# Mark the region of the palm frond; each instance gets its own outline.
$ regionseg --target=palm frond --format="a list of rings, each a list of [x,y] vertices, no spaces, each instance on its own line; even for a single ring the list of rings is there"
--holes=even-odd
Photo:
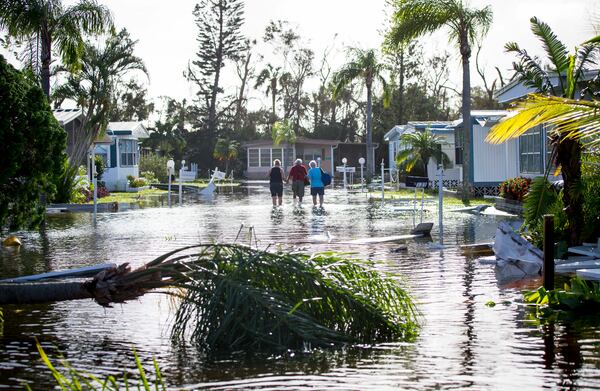
[[[558,38],[549,25],[543,22],[536,17],[530,18],[532,32],[541,40],[544,48],[553,65],[556,67],[556,72],[560,75],[565,73],[569,65],[568,52],[565,46]]]
[[[553,132],[560,132],[563,136],[578,139],[591,146],[600,144],[600,102],[592,101],[576,100],[536,94],[531,94],[524,100],[518,103],[516,107],[512,109],[511,115],[493,127],[486,139],[487,142],[496,144],[504,142],[509,139],[518,137],[533,127],[544,124],[553,125]]]

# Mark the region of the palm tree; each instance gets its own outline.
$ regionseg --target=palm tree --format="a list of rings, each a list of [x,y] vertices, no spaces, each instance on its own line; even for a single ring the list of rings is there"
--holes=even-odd
[[[539,38],[546,52],[550,66],[540,64],[538,59],[532,57],[515,43],[507,43],[505,48],[518,56],[519,62],[514,64],[517,80],[522,81],[525,86],[536,89],[539,93],[573,99],[581,86],[585,73],[593,68],[600,48],[595,40],[591,40],[581,45],[574,54],[569,54],[565,46],[556,36],[548,25],[534,17],[530,20],[533,33]],[[581,177],[581,157],[582,147],[578,137],[569,137],[579,133],[568,121],[547,121],[555,126],[547,128],[554,150],[555,162],[560,168],[564,183],[563,202],[567,212],[569,227],[569,239],[572,245],[580,242],[583,225],[583,200],[578,190]],[[543,124],[542,120],[548,120],[550,115],[561,113],[565,107],[560,106],[561,100],[540,100],[539,96],[528,100],[524,107],[527,108],[518,118],[498,124],[488,136],[490,142],[499,143],[511,138],[518,137],[531,128],[531,124]],[[534,114],[542,109],[546,115]],[[515,125],[522,126],[516,130]],[[527,122],[522,120],[529,117]],[[538,106],[542,101],[542,107]]]
[[[79,69],[81,57],[84,51],[83,34],[100,34],[112,29],[113,25],[112,17],[109,10],[104,6],[97,4],[95,0],[80,0],[77,4],[67,7],[63,6],[61,0],[2,0],[0,4],[0,26],[8,30],[9,35],[19,39],[39,41],[41,48],[41,64],[40,75],[42,88],[47,97],[50,97],[50,68],[52,61],[52,49],[56,50],[59,54],[64,65],[73,71]]]
[[[444,142],[439,136],[435,135],[428,129],[422,132],[408,133],[403,134],[400,138],[400,142],[406,149],[401,150],[396,156],[396,162],[399,167],[403,167],[409,173],[416,167],[422,169],[425,177],[427,175],[427,167],[431,157],[438,163],[442,163],[445,168],[450,164],[450,159],[446,153],[441,150],[441,147]]]
[[[132,40],[124,28],[117,34],[108,38],[101,48],[88,43],[85,45],[81,71],[76,74],[69,74],[66,83],[56,88],[53,96],[59,103],[66,99],[74,99],[83,111],[84,116],[83,125],[83,133],[75,139],[75,145],[69,158],[71,167],[76,167],[82,163],[91,145],[105,129],[109,119],[113,101],[113,95],[124,74],[133,71],[139,71],[148,74],[142,59],[134,55],[134,48],[137,42]],[[59,71],[68,71],[63,68]]]
[[[282,121],[278,121],[273,124],[272,131],[272,138],[275,145],[278,145],[283,142],[291,144],[295,143],[297,138],[295,133],[293,129],[288,120],[284,120]]]
[[[226,138],[219,138],[216,143],[213,153],[214,158],[221,161],[225,161],[225,173],[229,172],[228,171],[228,165],[230,160],[237,158],[238,154],[239,143],[237,141]]]
[[[371,177],[374,173],[375,167],[372,134],[372,99],[374,83],[378,82],[382,85],[384,106],[389,106],[391,92],[387,82],[383,75],[388,66],[378,60],[375,50],[371,49],[367,50],[363,50],[358,48],[350,48],[349,53],[353,58],[338,71],[333,76],[333,99],[335,100],[345,87],[357,79],[362,80],[365,84],[367,91],[366,135],[367,153],[367,177]]]
[[[266,68],[263,69],[259,74],[256,79],[255,88],[261,87],[263,84],[267,84],[265,94],[267,96],[271,95],[272,105],[272,114],[271,123],[275,122],[277,118],[276,111],[276,106],[277,96],[279,92],[278,84],[281,77],[280,72],[280,67],[274,67],[270,64],[267,64]]]
[[[458,45],[461,56],[463,71],[462,96],[462,110],[464,142],[463,155],[463,197],[468,197],[471,189],[471,128],[470,66],[471,46],[478,37],[486,34],[491,24],[493,15],[490,5],[481,9],[469,8],[467,3],[462,0],[397,0],[392,21],[392,27],[386,38],[391,47],[398,46],[422,35],[434,32],[446,27],[450,33],[449,37]]]

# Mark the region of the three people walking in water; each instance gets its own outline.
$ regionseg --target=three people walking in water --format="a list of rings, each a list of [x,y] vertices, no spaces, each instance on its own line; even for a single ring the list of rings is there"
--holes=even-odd
[[[317,195],[319,199],[319,206],[322,207],[324,200],[324,184],[322,179],[323,173],[322,169],[318,167],[316,161],[312,160],[309,164],[310,169],[307,171],[302,164],[302,159],[296,159],[286,179],[286,184],[291,178],[294,203],[298,197],[298,205],[301,205],[304,196],[306,181],[310,181],[311,195],[313,199],[313,205],[317,207]],[[273,206],[282,205],[284,173],[279,159],[275,159],[272,167],[268,175]]]

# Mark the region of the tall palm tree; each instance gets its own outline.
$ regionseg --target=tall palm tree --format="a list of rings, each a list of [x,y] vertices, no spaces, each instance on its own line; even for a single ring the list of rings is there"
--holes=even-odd
[[[84,34],[98,34],[103,33],[113,28],[112,17],[107,7],[97,4],[96,0],[81,0],[76,4],[68,7],[64,7],[61,0],[1,0],[0,5],[0,27],[5,27],[10,35],[19,39],[34,40],[39,41],[41,47],[40,60],[41,64],[40,75],[42,89],[48,98],[50,95],[50,68],[52,61],[52,51],[56,50],[60,56],[63,64],[71,70],[79,70],[81,57],[84,51]]]
[[[399,167],[403,167],[408,173],[417,167],[423,170],[424,176],[427,176],[427,166],[432,157],[437,163],[441,163],[445,167],[449,166],[450,160],[449,156],[440,149],[444,142],[439,136],[435,135],[428,129],[422,132],[409,133],[403,134],[400,138],[400,142],[405,148],[398,152],[396,156],[396,162]]]
[[[371,177],[374,173],[375,167],[372,134],[372,99],[374,83],[379,82],[383,89],[383,96],[384,106],[389,106],[391,94],[391,91],[384,76],[387,66],[377,58],[376,52],[372,49],[364,50],[357,48],[350,48],[348,54],[352,56],[351,60],[333,75],[333,97],[335,101],[345,87],[357,79],[363,81],[367,90],[366,136],[367,152],[367,177]]]
[[[506,51],[517,54],[519,62],[514,64],[517,79],[528,87],[535,88],[539,93],[573,99],[579,91],[585,95],[585,89],[581,89],[586,71],[591,71],[596,65],[595,61],[600,52],[600,47],[595,39],[581,45],[574,54],[569,54],[564,44],[560,41],[547,24],[534,17],[530,19],[532,32],[540,39],[545,50],[549,64],[541,64],[537,58],[533,58],[523,49],[513,42],[505,44]],[[583,224],[583,200],[578,190],[581,177],[581,158],[582,146],[578,138],[569,136],[578,133],[568,122],[561,121],[556,122],[548,121],[556,126],[546,128],[554,149],[555,162],[560,168],[564,182],[563,203],[568,212],[569,236],[571,243],[575,244],[580,241]],[[539,96],[526,103],[527,110],[515,120],[511,120],[500,124],[488,136],[488,141],[498,143],[521,135],[530,128],[532,123],[543,124],[540,120],[545,120],[549,114],[554,114],[562,110],[555,100],[549,100],[545,110],[545,115],[533,116],[534,110],[538,110]],[[522,122],[527,115],[529,116],[529,122]],[[522,127],[515,130],[515,124]]]
[[[85,44],[81,71],[76,74],[69,74],[65,83],[55,90],[53,97],[59,102],[65,99],[74,99],[82,110],[84,115],[82,134],[75,139],[75,145],[69,157],[70,167],[77,167],[82,163],[91,145],[105,129],[111,113],[114,92],[121,81],[121,77],[129,72],[138,71],[147,74],[145,66],[141,58],[134,55],[134,48],[137,42],[132,40],[128,32],[123,29],[119,33],[108,38],[103,46],[98,47],[89,43]],[[65,67],[61,69],[61,71],[68,71]]]
[[[472,172],[471,161],[471,129],[470,66],[471,48],[477,37],[485,35],[491,25],[493,15],[490,5],[481,9],[469,8],[467,3],[462,0],[398,0],[395,4],[395,10],[392,21],[392,27],[387,37],[388,43],[393,47],[407,42],[417,37],[445,28],[450,32],[449,38],[458,45],[461,56],[463,71],[462,96],[462,111],[464,140],[463,151],[463,197],[468,197],[471,189],[471,176]]]
[[[239,143],[237,141],[226,138],[219,138],[216,143],[213,153],[213,157],[218,160],[225,161],[225,173],[229,172],[228,171],[228,165],[230,160],[237,158],[238,154]]]
[[[266,96],[271,96],[272,104],[272,114],[271,123],[275,122],[277,118],[276,113],[276,106],[277,96],[279,92],[279,88],[278,86],[279,80],[282,75],[280,73],[281,69],[270,64],[267,64],[266,68],[263,69],[259,74],[256,79],[255,88],[261,87],[262,85],[266,84],[266,88],[265,93]]]

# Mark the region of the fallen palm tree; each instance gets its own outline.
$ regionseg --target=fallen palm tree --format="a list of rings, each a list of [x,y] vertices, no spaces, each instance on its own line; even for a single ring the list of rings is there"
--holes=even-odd
[[[105,306],[134,299],[151,290],[165,288],[159,291],[181,298],[172,330],[173,338],[190,337],[200,348],[213,351],[231,350],[296,349],[308,346],[320,347],[351,343],[369,343],[412,339],[418,331],[417,311],[411,298],[395,276],[377,270],[368,262],[343,258],[334,253],[322,253],[311,256],[299,253],[270,252],[237,245],[210,244],[185,247],[165,254],[139,268],[133,270],[126,264],[103,271],[90,280],[82,282],[67,282],[12,284],[0,284],[0,304],[24,304],[90,298]]]

